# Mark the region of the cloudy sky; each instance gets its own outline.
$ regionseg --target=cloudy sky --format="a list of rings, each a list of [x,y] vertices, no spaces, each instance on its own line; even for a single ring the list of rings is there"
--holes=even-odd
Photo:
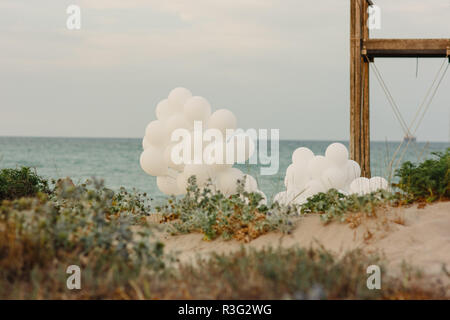
[[[323,0],[105,0],[39,0],[1,0],[0,8],[0,136],[141,137],[148,122],[154,119],[154,107],[173,87],[183,86],[208,99],[214,108],[228,108],[235,113],[242,128],[279,128],[282,139],[349,139],[349,1]],[[381,30],[373,31],[372,37],[450,38],[450,0],[375,0],[382,10]],[[442,61],[438,59],[420,59],[417,79],[415,59],[377,59],[377,63],[407,122],[411,121]],[[450,70],[417,134],[422,141],[448,141],[450,121]],[[400,140],[403,134],[376,80],[372,77],[371,102],[372,140]],[[73,3],[81,7],[82,30],[67,30],[66,25],[66,8]]]

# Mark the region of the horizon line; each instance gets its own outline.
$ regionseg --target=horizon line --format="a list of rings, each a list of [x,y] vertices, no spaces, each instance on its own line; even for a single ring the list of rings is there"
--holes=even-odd
[[[141,137],[105,137],[97,136],[99,137],[91,136],[32,136],[10,135],[0,135],[0,138],[39,138],[62,139],[140,139],[144,139]],[[326,141],[349,142],[349,139],[302,139],[284,138],[279,141],[312,141],[317,142]],[[432,140],[424,141],[419,140],[416,142],[425,143],[450,143],[449,141],[442,141],[438,140],[430,141]],[[375,139],[370,142],[400,142],[403,140],[387,140],[389,139],[381,140],[377,140]]]

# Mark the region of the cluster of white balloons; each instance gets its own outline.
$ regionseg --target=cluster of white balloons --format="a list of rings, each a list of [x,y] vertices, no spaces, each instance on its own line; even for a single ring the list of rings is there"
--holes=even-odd
[[[245,181],[244,189],[248,192],[257,192],[262,194],[265,200],[264,194],[258,190],[257,181],[251,175],[245,174],[228,162],[194,164],[194,160],[187,163],[174,163],[172,155],[172,150],[176,143],[171,141],[171,136],[174,130],[182,128],[190,131],[193,136],[194,121],[202,121],[202,131],[209,129],[217,129],[225,135],[227,129],[237,129],[237,120],[234,114],[226,109],[220,109],[212,113],[210,104],[205,98],[193,95],[188,89],[179,87],[172,90],[167,99],[162,100],[156,107],[156,114],[157,120],[151,121],[146,128],[142,143],[143,151],[140,157],[140,164],[143,170],[148,174],[156,177],[157,185],[160,191],[167,195],[180,195],[186,193],[188,177],[196,176],[197,184],[200,188],[204,187],[210,178],[215,191],[220,191],[226,195],[237,193],[238,180]],[[191,161],[198,153],[203,160],[203,154],[208,145],[204,142],[200,149],[194,146],[194,139],[191,139]],[[251,156],[254,150],[247,144],[243,146],[253,150],[245,152],[245,161]],[[224,159],[228,149],[224,148]]]
[[[345,194],[355,194],[364,195],[382,189],[389,189],[388,181],[381,177],[374,177],[370,179],[360,177],[361,171],[359,164],[353,160],[349,160],[349,154],[347,149],[342,143],[333,143],[326,148],[325,156],[319,155],[315,155],[310,149],[303,147],[296,149],[292,156],[292,163],[287,169],[284,183],[287,190],[279,193],[274,197],[274,202],[278,202],[282,204],[304,204],[309,197],[321,192],[326,192],[330,189],[334,188]]]

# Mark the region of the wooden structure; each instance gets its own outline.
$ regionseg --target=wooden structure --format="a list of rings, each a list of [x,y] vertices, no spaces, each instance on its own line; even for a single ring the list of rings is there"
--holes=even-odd
[[[450,39],[371,39],[369,32],[368,21],[369,17],[368,10],[373,4],[371,0],[350,0],[351,19],[350,36],[350,157],[361,165],[361,176],[370,177],[370,140],[369,93],[370,89],[369,82],[369,65],[376,58],[389,58],[412,57],[417,58],[446,57],[450,57]]]

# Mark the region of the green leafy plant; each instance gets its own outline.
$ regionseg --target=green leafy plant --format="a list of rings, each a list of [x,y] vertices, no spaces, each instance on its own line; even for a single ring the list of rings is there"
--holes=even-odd
[[[28,167],[23,167],[19,169],[4,169],[0,170],[0,201],[6,199],[12,200],[17,198],[34,196],[39,192],[50,193],[48,181],[37,175],[37,173]]]
[[[394,185],[406,193],[407,198],[409,202],[418,201],[422,201],[431,202],[439,200],[450,200],[450,147],[445,153],[441,152],[431,153],[436,157],[433,159],[429,159],[419,164],[415,164],[409,161],[402,164],[402,165],[396,172],[396,176],[399,177],[399,182]]]
[[[157,212],[163,215],[163,222],[170,222],[169,229],[174,233],[202,232],[207,240],[211,240],[220,236],[226,239],[232,238],[247,242],[263,234],[273,230],[280,230],[288,233],[293,228],[292,218],[297,212],[295,207],[282,206],[275,204],[269,208],[264,204],[262,195],[258,193],[251,193],[244,191],[245,181],[238,181],[237,193],[228,197],[218,191],[212,191],[211,184],[202,189],[197,186],[195,176],[191,176],[188,181],[187,194],[180,199],[173,197],[169,198],[165,204],[156,208]]]
[[[389,192],[381,190],[373,193],[362,196],[356,195],[358,194],[345,195],[339,192],[335,189],[331,189],[325,193],[319,193],[307,199],[306,203],[301,206],[301,213],[319,213],[322,220],[327,223],[336,220],[343,222],[348,222],[348,215],[352,213],[361,213],[368,217],[375,216],[377,207],[387,204],[395,199],[394,195]]]

